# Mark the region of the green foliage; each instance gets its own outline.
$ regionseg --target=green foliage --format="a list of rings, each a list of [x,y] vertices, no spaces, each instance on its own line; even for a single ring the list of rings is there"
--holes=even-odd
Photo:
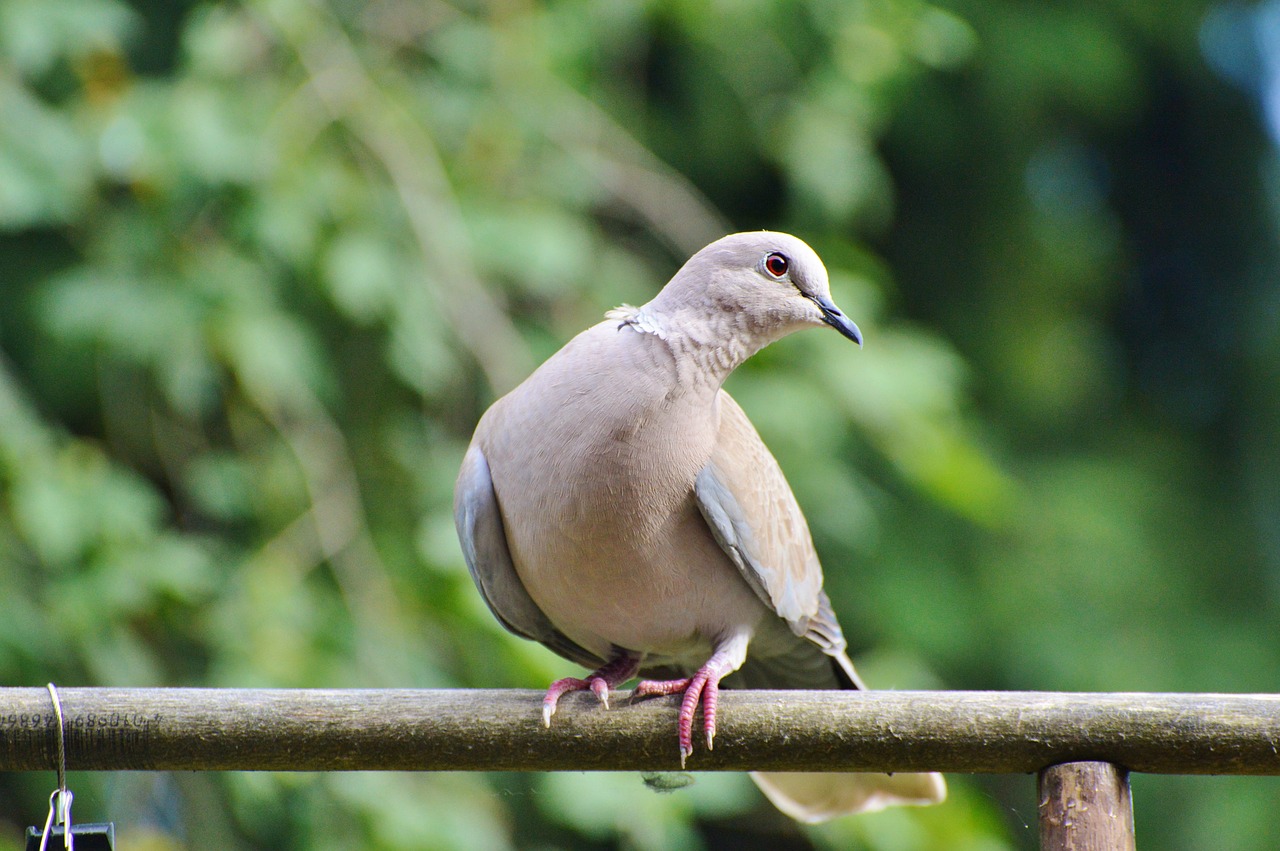
[[[980,0],[882,2],[426,4],[406,0],[123,5],[115,0],[0,0],[0,683],[17,684],[373,687],[542,686],[572,666],[502,631],[472,588],[453,534],[450,489],[471,428],[486,404],[611,305],[644,302],[688,254],[729,230],[771,227],[798,232],[828,260],[837,299],[867,333],[866,351],[815,331],[766,349],[729,384],[775,450],[812,522],[836,606],[871,683],[888,687],[1275,690],[1274,499],[1277,337],[1267,323],[1275,261],[1256,187],[1264,144],[1245,105],[1212,79],[1196,51],[1203,2],[1049,5]],[[122,831],[177,816],[193,844],[278,848],[730,847],[744,838],[785,847],[896,849],[1032,847],[1032,794],[954,777],[950,803],[801,830],[770,810],[742,777],[709,777],[659,796],[634,776],[221,775],[153,784],[109,775],[78,778],[81,806],[123,801]],[[1139,831],[1156,847],[1265,848],[1275,785],[1149,779],[1137,785]],[[49,778],[0,777],[0,843],[43,817]]]

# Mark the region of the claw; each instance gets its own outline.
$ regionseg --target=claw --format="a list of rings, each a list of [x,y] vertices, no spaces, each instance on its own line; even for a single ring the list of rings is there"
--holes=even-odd
[[[549,687],[544,697],[542,714],[544,725],[549,728],[552,716],[556,713],[558,701],[564,694],[572,691],[591,690],[605,707],[609,709],[609,690],[633,676],[638,666],[638,657],[627,655],[620,655],[585,679],[569,677],[555,681]]]
[[[607,711],[609,708],[609,685],[607,681],[600,677],[592,677],[591,682],[590,689],[598,698]]]

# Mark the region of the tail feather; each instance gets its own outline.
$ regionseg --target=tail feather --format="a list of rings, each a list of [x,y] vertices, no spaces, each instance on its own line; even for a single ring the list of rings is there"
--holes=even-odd
[[[924,806],[942,802],[947,795],[943,777],[936,773],[900,773],[896,774],[796,772],[792,773],[756,772],[751,776],[761,790],[778,809],[801,822],[814,823],[861,812],[872,812],[892,806]],[[811,637],[799,638],[784,653],[760,658],[750,658],[739,672],[741,680],[733,684],[751,688],[866,689],[843,648],[843,640],[837,633],[821,648]],[[834,626],[834,614],[823,621]]]
[[[799,821],[812,824],[851,814],[876,811],[892,806],[924,806],[942,802],[947,794],[942,775],[935,773],[872,774],[868,773],[810,773],[752,772],[751,777],[769,800],[783,813]]]

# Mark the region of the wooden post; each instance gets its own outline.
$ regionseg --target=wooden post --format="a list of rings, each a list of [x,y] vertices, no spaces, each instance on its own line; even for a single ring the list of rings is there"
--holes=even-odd
[[[1127,771],[1113,764],[1104,762],[1071,762],[1051,766],[1040,771],[1038,778],[1041,851],[1136,851],[1130,789]]]

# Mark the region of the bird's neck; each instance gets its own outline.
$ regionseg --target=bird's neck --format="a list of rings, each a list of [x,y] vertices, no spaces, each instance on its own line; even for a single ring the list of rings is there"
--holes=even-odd
[[[650,304],[639,308],[625,306],[609,313],[609,317],[621,320],[621,327],[642,335],[649,335],[667,348],[672,354],[677,384],[687,389],[706,389],[714,395],[733,370],[776,338],[748,324],[741,314],[717,311],[709,313],[702,309],[689,309],[687,318],[682,310],[658,311]]]

